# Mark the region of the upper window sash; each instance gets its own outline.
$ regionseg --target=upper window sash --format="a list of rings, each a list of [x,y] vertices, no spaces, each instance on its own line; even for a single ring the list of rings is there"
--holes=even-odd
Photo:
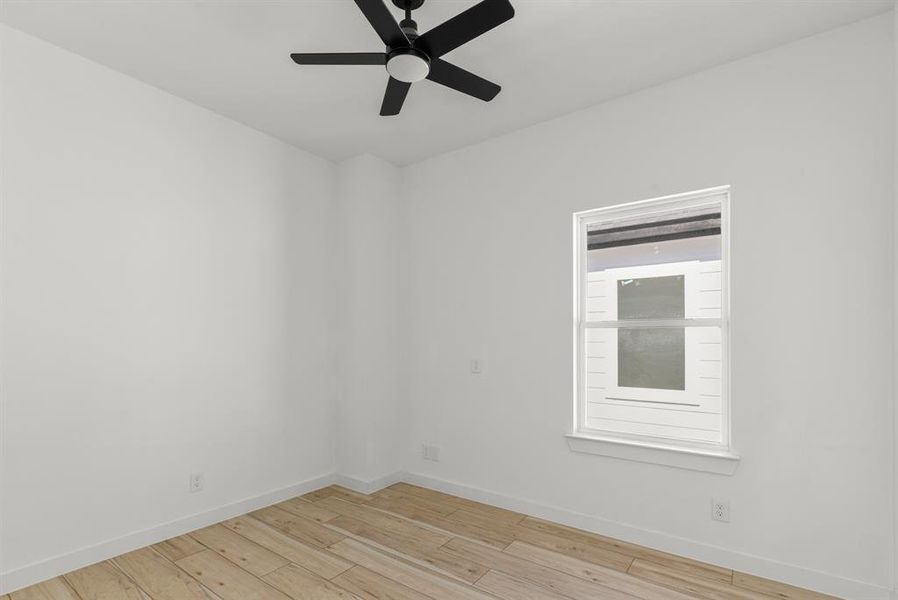
[[[587,253],[586,242],[590,225],[615,221],[624,222],[628,219],[641,219],[662,218],[673,210],[702,209],[712,209],[719,208],[721,215],[720,223],[722,235],[720,286],[721,290],[721,324],[728,319],[729,311],[728,285],[729,281],[729,204],[730,186],[720,186],[714,188],[659,198],[599,208],[580,212],[574,214],[574,275],[575,285],[574,304],[575,320],[578,324],[590,322],[587,326],[604,326],[592,324],[600,319],[588,319],[586,312],[587,266]]]

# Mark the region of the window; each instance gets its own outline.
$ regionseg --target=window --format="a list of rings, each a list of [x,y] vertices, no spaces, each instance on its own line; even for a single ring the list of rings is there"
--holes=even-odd
[[[730,451],[728,376],[728,255],[729,189],[725,187],[582,212],[575,215],[575,332],[576,394],[573,438],[617,443],[734,459]]]

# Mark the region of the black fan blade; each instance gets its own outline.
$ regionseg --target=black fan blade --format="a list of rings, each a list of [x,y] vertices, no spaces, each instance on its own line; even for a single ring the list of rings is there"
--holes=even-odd
[[[458,91],[485,101],[491,101],[501,90],[500,86],[441,59],[436,59],[431,62],[430,71],[427,77],[430,80]]]
[[[384,65],[386,61],[386,55],[382,52],[377,53],[294,53],[290,55],[293,61],[301,65]]]
[[[384,97],[380,113],[381,116],[389,116],[398,115],[402,107],[411,85],[410,83],[402,82],[391,77],[390,76]]]
[[[427,53],[432,59],[443,55],[492,29],[510,19],[514,16],[514,9],[508,0],[483,0],[483,1],[427,32],[416,40],[415,45]]]
[[[409,40],[396,21],[389,8],[384,4],[383,0],[355,0],[355,2],[386,46],[393,48],[410,46]]]

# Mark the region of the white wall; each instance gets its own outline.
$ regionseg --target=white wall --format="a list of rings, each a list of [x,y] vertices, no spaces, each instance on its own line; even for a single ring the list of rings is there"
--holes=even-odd
[[[0,242],[2,401],[2,569],[7,575],[28,572],[29,565],[331,473],[334,467],[327,350],[328,276],[327,252],[334,168],[331,164],[136,81],[0,25],[0,132],[2,136]],[[188,495],[188,476],[193,469],[205,472],[205,491]]]
[[[590,517],[586,522],[628,524],[642,536],[690,551],[803,584],[882,592],[892,587],[893,375],[893,185],[894,87],[893,16],[884,15],[405,168],[405,331],[402,337],[412,419],[406,467],[415,474]],[[732,478],[570,452],[563,437],[571,423],[571,212],[725,184],[734,185],[734,444],[745,459]],[[732,523],[711,522],[709,505],[712,495],[732,501]],[[441,463],[424,462],[419,454],[422,441],[441,445]],[[487,362],[482,376],[468,373],[469,359],[479,355]]]
[[[893,449],[893,486],[892,490],[894,503],[893,510],[893,568],[892,577],[893,585],[892,600],[898,600],[898,240],[898,194],[898,0],[893,5],[893,31],[897,33],[893,36],[894,50],[895,86],[893,90],[893,98],[895,113],[895,129],[893,143],[894,160],[893,187],[895,195],[894,214],[894,227],[893,248],[895,260],[895,286],[893,298],[894,317],[894,338],[893,349],[895,361],[893,366],[894,382],[893,420],[894,424]]]
[[[399,471],[401,463],[401,442],[402,436],[398,374],[399,286],[399,244],[400,172],[395,166],[372,156],[364,155],[339,163],[337,170],[336,218],[334,231],[336,266],[333,272],[335,289],[334,340],[336,351],[337,466],[339,474],[376,487],[378,480]]]

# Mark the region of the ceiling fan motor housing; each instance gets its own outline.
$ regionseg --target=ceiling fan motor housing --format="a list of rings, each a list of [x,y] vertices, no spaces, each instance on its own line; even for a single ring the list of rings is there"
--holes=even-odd
[[[394,5],[403,10],[407,10],[411,11],[420,8],[424,4],[424,0],[392,0]]]
[[[386,68],[391,77],[405,83],[414,83],[424,80],[430,72],[430,57],[424,52],[412,46],[387,49]],[[417,23],[411,17],[411,11],[418,8],[423,4],[424,0],[393,0],[394,4],[406,11],[406,17],[398,24],[409,41],[413,44],[419,36]]]

